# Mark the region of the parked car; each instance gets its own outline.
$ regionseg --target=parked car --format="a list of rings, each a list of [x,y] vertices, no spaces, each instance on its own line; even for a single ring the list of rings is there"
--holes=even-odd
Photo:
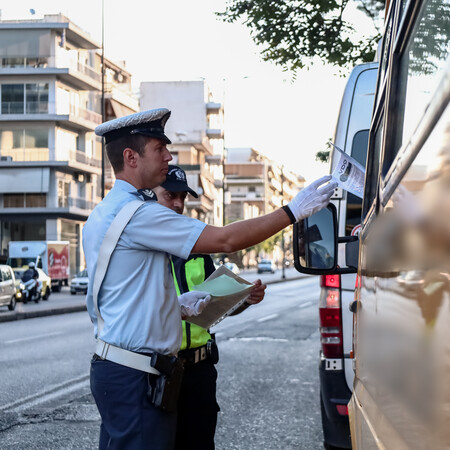
[[[272,273],[272,274],[276,272],[276,267],[274,263],[271,260],[267,259],[262,259],[258,264],[257,268],[257,272],[258,274],[266,272]]]
[[[15,292],[16,294],[15,283],[15,276],[13,271],[11,267],[7,265],[0,265],[0,306],[7,306],[10,311],[14,310],[16,305],[16,299]]]
[[[71,295],[75,295],[80,292],[84,294],[87,294],[88,284],[88,278],[87,269],[85,269],[80,272],[71,280],[70,289]]]
[[[42,300],[48,300],[51,293],[51,279],[41,268],[37,268],[39,276],[38,280],[39,280],[42,286],[41,292],[41,296]],[[15,279],[16,296],[16,300],[21,300],[21,292],[20,285],[22,276],[25,271],[29,267],[24,267],[19,269],[14,269]]]

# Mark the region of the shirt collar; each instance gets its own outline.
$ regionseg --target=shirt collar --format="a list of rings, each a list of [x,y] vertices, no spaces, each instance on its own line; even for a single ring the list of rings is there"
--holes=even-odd
[[[114,186],[114,188],[116,188],[126,192],[132,192],[134,193],[138,190],[133,185],[123,180],[117,179],[116,180]]]

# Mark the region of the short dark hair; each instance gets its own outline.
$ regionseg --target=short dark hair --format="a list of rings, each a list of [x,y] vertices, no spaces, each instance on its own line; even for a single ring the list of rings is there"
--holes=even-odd
[[[106,151],[107,155],[115,174],[122,171],[124,167],[123,152],[125,148],[130,148],[137,152],[141,156],[143,155],[145,146],[151,138],[143,135],[137,134],[133,134],[135,135],[126,136],[116,139],[106,144]]]

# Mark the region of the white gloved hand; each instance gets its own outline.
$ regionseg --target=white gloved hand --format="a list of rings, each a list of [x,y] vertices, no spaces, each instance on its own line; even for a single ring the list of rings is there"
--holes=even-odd
[[[190,291],[179,296],[178,301],[181,309],[181,313],[183,317],[189,317],[199,315],[204,309],[211,300],[211,296],[208,292],[200,291]]]
[[[339,185],[334,181],[327,183],[333,178],[329,175],[321,178],[313,182],[308,186],[300,191],[287,206],[289,207],[297,222],[300,220],[310,216],[327,206],[335,189]],[[320,186],[326,183],[326,185]]]

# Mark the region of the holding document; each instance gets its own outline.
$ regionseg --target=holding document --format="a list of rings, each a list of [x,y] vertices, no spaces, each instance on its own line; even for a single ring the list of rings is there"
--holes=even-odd
[[[338,147],[332,143],[330,143],[334,148],[335,156],[331,159],[333,163],[331,170],[332,179],[337,182],[339,187],[363,199],[365,169],[357,161],[345,153]]]

